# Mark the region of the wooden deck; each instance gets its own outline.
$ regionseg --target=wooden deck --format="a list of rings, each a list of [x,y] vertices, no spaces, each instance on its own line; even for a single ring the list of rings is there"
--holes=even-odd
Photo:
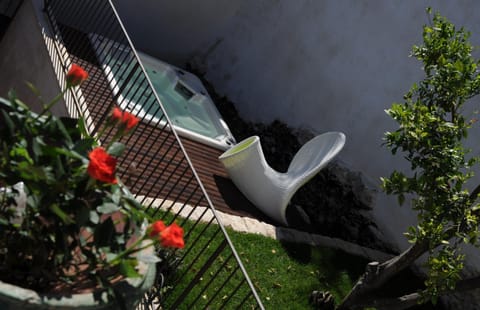
[[[172,133],[158,124],[154,125],[142,121],[131,136],[122,141],[127,145],[126,155],[120,165],[124,169],[121,176],[131,187],[132,192],[136,194],[159,198],[164,198],[194,205],[207,205],[206,201],[182,151]],[[229,178],[218,157],[223,151],[214,148],[185,137],[180,137],[187,154],[205,189],[215,209],[231,214],[250,217],[265,221],[269,220],[251,204],[238,190]],[[103,70],[99,66],[89,41],[85,34],[81,44],[78,43],[79,33],[64,27],[62,31],[65,43],[74,62],[82,66],[89,74],[89,78],[81,87],[82,91],[95,124],[101,124],[112,108],[116,103]],[[70,35],[75,35],[76,43],[70,40]],[[107,137],[112,134],[107,132]]]

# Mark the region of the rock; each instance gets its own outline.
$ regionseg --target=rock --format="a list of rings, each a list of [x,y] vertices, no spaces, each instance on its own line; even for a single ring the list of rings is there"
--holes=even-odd
[[[335,303],[333,295],[329,292],[317,291],[313,291],[310,296],[309,300],[311,304],[315,306],[315,309],[320,310],[335,310]]]

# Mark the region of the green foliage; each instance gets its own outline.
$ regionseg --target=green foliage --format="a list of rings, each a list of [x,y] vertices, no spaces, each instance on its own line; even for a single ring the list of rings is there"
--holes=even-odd
[[[80,264],[85,270],[83,274],[94,279],[98,277],[104,278],[107,274],[115,276],[120,272],[125,276],[137,276],[136,267],[139,262],[132,256],[138,248],[132,248],[132,237],[140,237],[145,227],[147,216],[139,205],[121,184],[111,184],[92,179],[87,172],[88,154],[98,143],[86,133],[82,120],[56,117],[45,111],[37,115],[12,94],[10,100],[0,99],[0,271],[1,280],[44,292],[60,281],[72,282],[78,275]],[[120,155],[123,149],[121,143],[113,143],[110,147],[113,154]],[[18,203],[24,193],[26,197],[24,204]]]
[[[412,55],[423,63],[425,78],[417,85],[413,85],[404,97],[404,102],[394,104],[386,112],[400,125],[396,131],[386,133],[386,144],[395,155],[398,151],[410,162],[411,175],[396,171],[388,178],[383,179],[383,185],[386,193],[397,195],[401,204],[408,197],[412,197],[412,208],[418,212],[418,226],[410,228],[407,234],[411,242],[428,240],[431,250],[427,265],[429,269],[429,277],[426,282],[428,293],[425,297],[435,301],[439,294],[453,288],[463,267],[463,256],[457,248],[460,243],[478,244],[479,217],[476,191],[473,195],[466,188],[466,183],[473,175],[472,168],[478,162],[478,157],[469,157],[469,150],[462,146],[468,130],[474,122],[461,113],[463,108],[470,98],[478,94],[480,89],[480,78],[478,72],[478,62],[471,55],[473,49],[469,41],[470,34],[462,28],[458,29],[444,17],[434,14],[431,25],[423,27],[423,45],[413,47]]]

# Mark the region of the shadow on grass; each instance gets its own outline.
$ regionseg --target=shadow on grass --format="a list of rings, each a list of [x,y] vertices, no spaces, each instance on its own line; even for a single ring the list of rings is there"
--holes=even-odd
[[[348,254],[342,251],[328,248],[318,248],[305,244],[282,242],[282,246],[291,259],[303,264],[314,264],[320,267],[318,275],[320,286],[317,290],[327,290],[335,294],[337,304],[340,301],[338,296],[345,296],[358,279],[363,273],[368,260]],[[378,296],[387,297],[396,297],[411,293],[424,288],[423,280],[412,271],[407,269],[396,276],[388,282],[383,290],[379,292]],[[409,308],[413,310],[442,310],[446,308],[440,302],[435,305],[428,303]]]

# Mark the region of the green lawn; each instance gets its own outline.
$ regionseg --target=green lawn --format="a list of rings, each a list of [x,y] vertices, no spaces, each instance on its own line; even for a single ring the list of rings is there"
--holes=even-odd
[[[329,290],[338,302],[347,293],[364,269],[366,261],[362,259],[337,250],[290,243],[282,243],[276,240],[256,234],[240,233],[228,229],[229,235],[266,309],[313,309],[308,300],[311,290]],[[240,271],[235,269],[237,265],[228,246],[220,251],[218,247],[224,239],[218,225],[194,223],[177,219],[178,223],[185,228],[187,245],[183,252],[187,254],[173,275],[168,278],[174,287],[167,295],[164,304],[166,309],[174,307],[176,299],[182,301],[182,308],[195,309],[220,309],[236,308],[249,292],[247,286],[241,283],[243,278]],[[212,261],[212,265],[199,279],[199,284],[187,289],[186,284],[196,277],[208,260]],[[249,299],[240,308],[245,309],[254,308],[254,301]],[[186,297],[181,294],[184,290],[191,291]],[[219,250],[219,255],[212,254]]]
[[[245,234],[234,232],[229,232],[233,242],[245,266],[267,309],[281,308],[286,305],[299,309],[312,309],[307,300],[312,290],[329,290],[335,297],[338,302],[346,295],[363,271],[366,263],[363,259],[349,255],[341,251],[299,244],[287,243],[281,243],[276,240],[252,234]]]

